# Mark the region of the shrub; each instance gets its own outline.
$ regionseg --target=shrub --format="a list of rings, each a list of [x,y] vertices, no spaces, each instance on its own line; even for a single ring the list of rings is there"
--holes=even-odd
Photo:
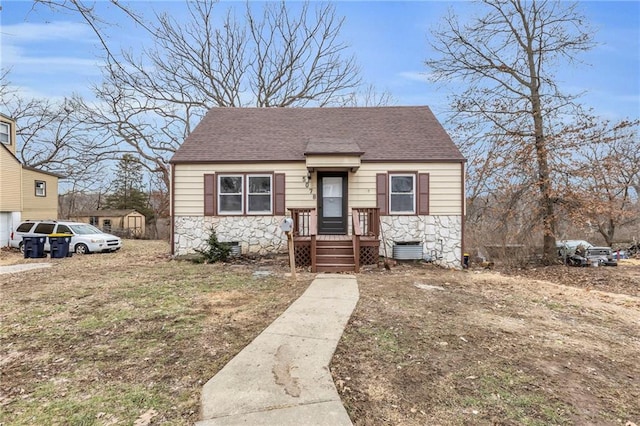
[[[231,246],[227,243],[219,242],[215,231],[212,227],[207,243],[208,247],[203,250],[197,248],[195,251],[201,254],[204,258],[204,263],[214,263],[220,261],[225,261],[229,258],[231,251]]]

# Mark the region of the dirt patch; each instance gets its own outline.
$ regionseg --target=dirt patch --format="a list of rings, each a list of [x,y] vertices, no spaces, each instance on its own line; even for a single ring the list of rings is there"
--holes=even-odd
[[[361,298],[332,362],[332,373],[350,415],[356,425],[399,424],[407,425],[512,424],[621,424],[640,421],[640,301],[638,294],[640,265],[597,269],[554,267],[523,271],[444,271],[421,264],[402,264],[390,271],[372,271],[358,276]]]

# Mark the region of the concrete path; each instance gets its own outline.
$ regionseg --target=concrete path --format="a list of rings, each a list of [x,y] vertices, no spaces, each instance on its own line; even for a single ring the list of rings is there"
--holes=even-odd
[[[28,263],[26,264],[20,264],[4,266],[0,266],[0,275],[5,274],[16,273],[36,269],[52,267],[50,263]]]
[[[342,404],[329,371],[329,364],[345,326],[359,298],[357,282],[354,276],[338,274],[320,274],[301,297],[210,380],[204,386],[201,399],[203,421],[196,422],[197,426],[249,424],[254,425],[326,425],[339,426],[352,424]]]

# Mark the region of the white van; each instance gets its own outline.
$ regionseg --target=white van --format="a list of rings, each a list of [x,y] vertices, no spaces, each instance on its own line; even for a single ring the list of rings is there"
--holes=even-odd
[[[122,246],[122,241],[119,237],[105,233],[93,226],[85,223],[61,221],[24,221],[11,233],[9,243],[10,247],[18,248],[23,252],[23,236],[47,236],[51,234],[68,234],[72,235],[69,250],[78,254],[86,254],[98,252],[113,252],[119,250]],[[48,239],[45,243],[44,252],[50,251]]]

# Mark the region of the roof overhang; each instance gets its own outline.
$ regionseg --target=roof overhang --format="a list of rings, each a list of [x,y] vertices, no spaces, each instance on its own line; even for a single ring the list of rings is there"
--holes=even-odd
[[[307,142],[304,153],[306,162],[306,166],[309,171],[333,169],[331,170],[349,170],[354,172],[359,169],[361,162],[361,158],[364,153],[360,148],[357,143],[351,140],[347,139],[314,138]]]

